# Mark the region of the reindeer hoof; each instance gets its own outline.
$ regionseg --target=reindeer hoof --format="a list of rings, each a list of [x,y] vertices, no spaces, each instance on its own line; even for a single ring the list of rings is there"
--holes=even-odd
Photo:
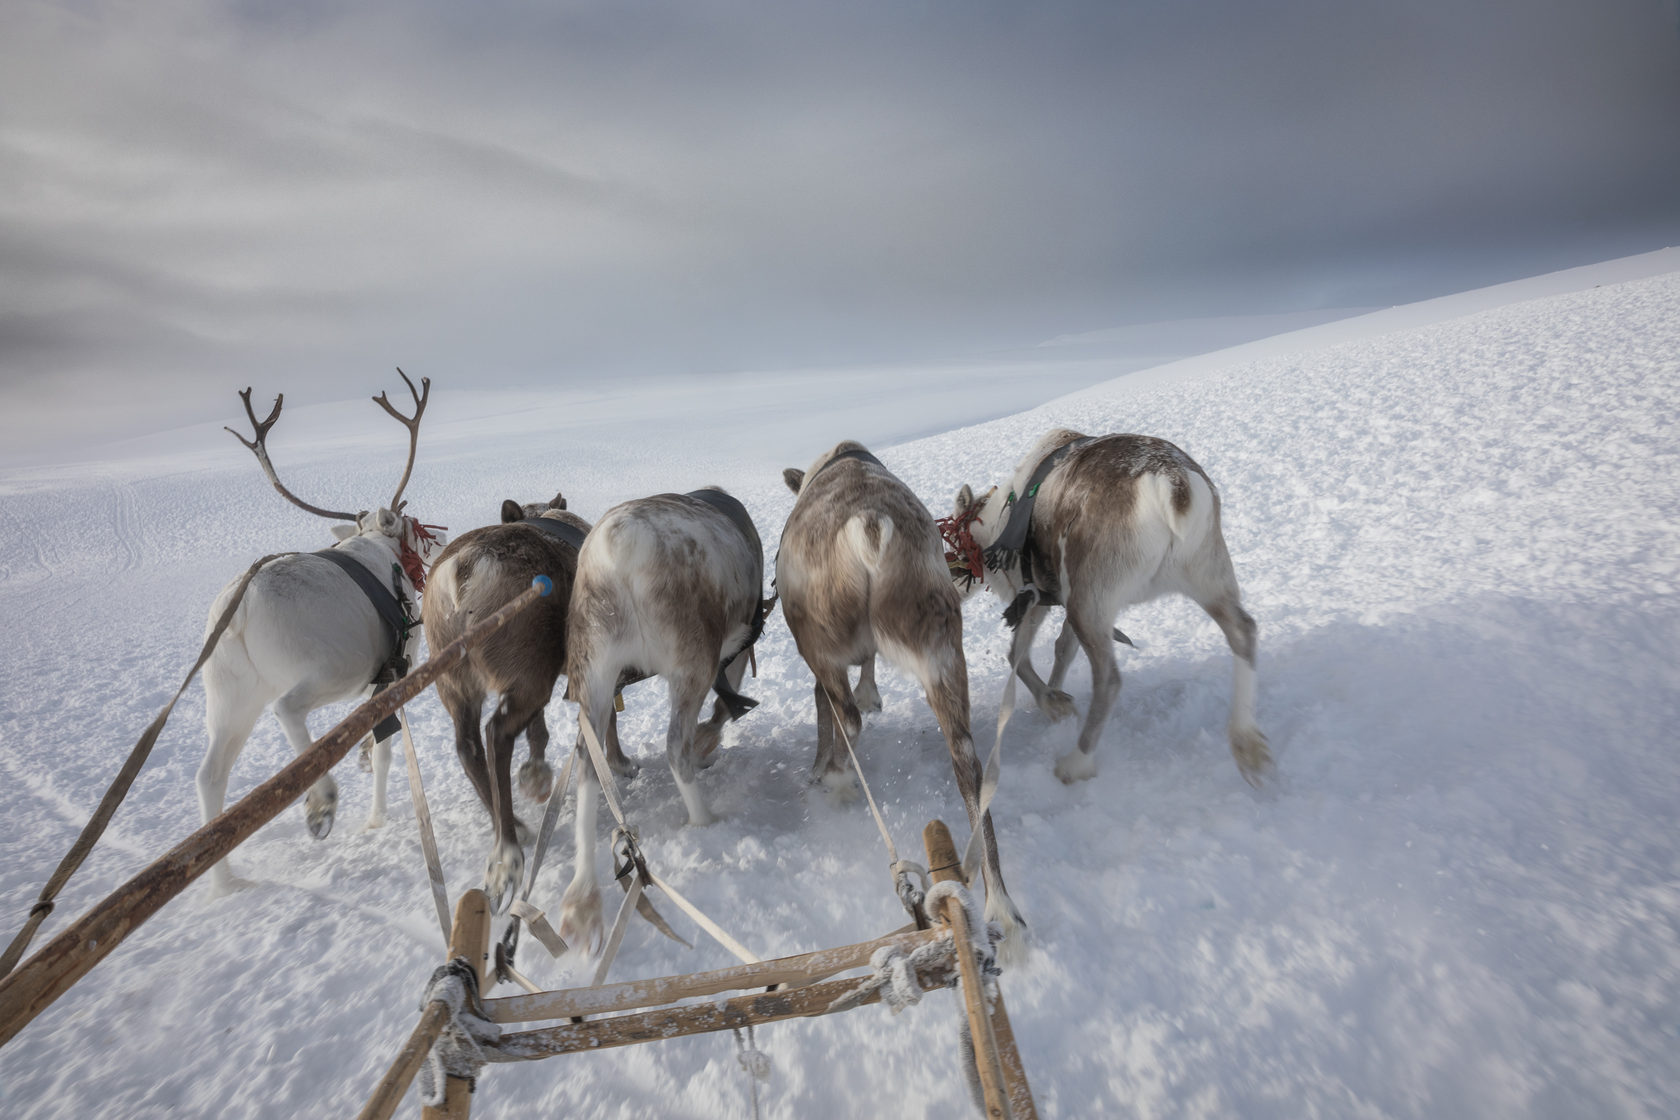
[[[534,801],[546,803],[551,796],[554,784],[554,776],[552,768],[546,761],[529,760],[520,766],[518,776],[519,786],[522,793]]]
[[[639,772],[639,766],[621,752],[609,757],[608,764],[616,776],[627,780],[635,778]]]
[[[493,914],[503,913],[511,903],[518,890],[523,877],[524,857],[520,846],[501,843],[494,848],[486,869],[484,887]]]
[[[384,827],[387,822],[387,817],[385,813],[371,813],[365,824],[364,830],[372,830]]]
[[[1257,728],[1251,725],[1244,728],[1233,728],[1229,731],[1232,754],[1244,779],[1251,787],[1259,788],[1275,769],[1267,739]]]
[[[600,891],[592,879],[574,879],[563,895],[560,918],[560,935],[569,945],[583,949],[592,957],[600,950],[603,939],[602,901]]]
[[[306,798],[306,826],[311,836],[317,840],[325,839],[332,830],[336,812],[337,792],[335,787],[320,795],[312,789]]]
[[[854,702],[860,712],[880,712],[882,708],[882,701],[877,687],[871,682],[860,682],[859,686],[853,690]]]
[[[830,798],[838,805],[849,805],[859,800],[860,794],[858,787],[850,774],[843,770],[832,770],[818,774],[818,780]]]
[[[1063,690],[1047,690],[1037,703],[1042,713],[1052,722],[1057,722],[1077,715],[1077,710],[1072,696]]]
[[[1094,754],[1088,754],[1076,750],[1058,759],[1055,765],[1055,775],[1066,784],[1090,779],[1098,774],[1098,767]]]
[[[521,848],[529,847],[535,842],[536,834],[524,821],[515,818],[514,825],[515,837]]]

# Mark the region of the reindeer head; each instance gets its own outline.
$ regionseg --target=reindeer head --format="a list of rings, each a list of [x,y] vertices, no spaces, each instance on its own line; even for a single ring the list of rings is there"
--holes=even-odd
[[[514,523],[538,517],[551,510],[563,511],[567,510],[567,502],[562,493],[557,492],[553,499],[543,502],[521,504],[511,499],[505,499],[501,507],[500,517],[503,524]]]
[[[248,440],[230,427],[226,429],[255,455],[274,488],[291,503],[308,512],[337,521],[354,523],[333,525],[333,535],[341,542],[357,536],[384,536],[395,542],[405,572],[419,589],[424,583],[424,566],[429,563],[432,553],[446,541],[441,526],[428,526],[403,513],[402,495],[411,474],[417,448],[418,428],[429,397],[429,378],[423,378],[419,392],[399,367],[398,371],[414,398],[416,410],[412,417],[402,415],[389,401],[384,391],[372,400],[409,430],[410,445],[403,473],[389,504],[374,510],[355,513],[327,510],[304,501],[289,491],[280,480],[267,452],[266,435],[277,421],[283,405],[283,394],[278,394],[267,419],[258,421],[251,404],[251,387],[239,393],[253,428],[254,439]]]

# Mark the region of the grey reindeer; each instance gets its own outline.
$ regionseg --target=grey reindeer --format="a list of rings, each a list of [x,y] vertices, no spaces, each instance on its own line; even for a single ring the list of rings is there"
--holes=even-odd
[[[816,678],[815,697],[818,738],[814,774],[832,790],[852,790],[844,743],[836,740],[836,709],[842,734],[856,747],[861,725],[857,697],[848,680],[849,666],[863,666],[860,684],[874,695],[873,662],[877,652],[918,680],[945,737],[971,828],[983,832],[987,919],[1003,928],[1005,959],[1019,960],[1025,948],[1026,924],[1005,889],[990,813],[980,813],[981,768],[972,743],[968,681],[962,641],[962,600],[949,577],[935,520],[914,493],[860,444],[848,440],[819,456],[806,471],[788,467],[783,478],[797,497],[782,534],[775,573],[783,612],[800,654]]]
[[[1054,772],[1066,783],[1089,778],[1098,772],[1095,750],[1103,725],[1120,695],[1121,678],[1110,640],[1120,610],[1171,593],[1183,594],[1199,604],[1223,631],[1235,660],[1228,734],[1232,754],[1244,779],[1257,785],[1273,767],[1267,740],[1255,723],[1257,627],[1246,611],[1222,531],[1220,497],[1210,478],[1190,456],[1166,439],[1134,434],[1087,435],[1057,428],[1040,438],[1018,465],[1006,489],[995,487],[977,498],[966,483],[957,493],[951,522],[974,549],[954,548],[953,577],[969,591],[982,581],[1010,606],[1005,616],[1016,627],[1010,656],[1040,709],[1054,721],[1075,714],[1073,699],[1062,687],[1076,641],[1090,662],[1094,692],[1074,750],[1057,761]],[[1058,638],[1049,682],[1040,679],[1029,660],[1032,639],[1053,604],[1065,607],[1066,625]]]
[[[696,773],[717,747],[724,722],[746,713],[756,702],[738,695],[750,648],[756,641],[771,603],[761,599],[763,572],[762,544],[749,515],[739,501],[717,487],[682,494],[665,494],[624,502],[605,513],[585,541],[578,558],[568,623],[568,685],[581,713],[599,733],[610,717],[615,690],[626,681],[656,675],[665,679],[671,700],[665,754],[693,826],[712,822]],[[562,899],[561,934],[572,944],[598,945],[602,929],[601,898],[595,870],[599,779],[592,765],[579,764],[575,873]],[[709,722],[695,723],[709,689],[719,698]]]

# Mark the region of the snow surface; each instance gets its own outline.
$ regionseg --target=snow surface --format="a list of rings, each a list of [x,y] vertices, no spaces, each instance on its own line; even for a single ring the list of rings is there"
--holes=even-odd
[[[1024,1059],[1046,1116],[1651,1117],[1675,1115],[1680,1097],[1680,766],[1675,748],[1680,649],[1680,255],[1672,251],[1288,335],[1087,389],[1018,414],[874,450],[940,514],[961,482],[995,482],[1048,425],[1163,435],[1189,450],[1222,488],[1227,536],[1261,637],[1259,713],[1280,773],[1260,794],[1243,785],[1224,743],[1230,660],[1214,625],[1180,599],[1127,612],[1124,693],[1103,738],[1100,776],[1069,788],[1050,772],[1077,732],[1026,707],[1010,726],[996,815],[1007,879],[1037,938],[1032,961],[1003,980]],[[333,1115],[355,1112],[417,1018],[416,1000],[442,952],[399,763],[387,828],[362,832],[370,780],[343,765],[337,830],[314,843],[295,808],[259,832],[234,861],[258,886],[216,900],[195,885],[0,1051],[0,1113],[8,1117]],[[9,938],[135,738],[191,664],[214,592],[258,554],[329,544],[326,526],[280,503],[234,441],[212,429],[176,433],[102,461],[0,472],[0,613],[11,654],[0,665],[0,933]],[[984,414],[983,389],[901,372],[861,386],[826,380],[737,389],[738,415],[701,390],[534,397],[437,390],[410,495],[413,510],[458,532],[494,519],[500,499],[564,492],[587,518],[630,496],[721,481],[744,499],[772,545],[792,501],[774,467],[805,464],[835,438],[944,415],[944,429]],[[663,689],[631,689],[623,740],[645,767],[626,795],[654,867],[765,957],[862,940],[902,923],[875,828],[861,804],[835,805],[805,781],[815,746],[809,677],[777,617],[760,645],[757,710],[732,728],[704,784],[721,822],[692,830],[662,756]],[[767,1117],[968,1116],[953,995],[935,996],[895,1018],[879,1007],[759,1031],[775,1070],[763,1093]],[[475,1115],[748,1116],[748,1086],[726,1034],[489,1069]],[[36,945],[198,825],[192,780],[203,750],[201,689],[185,696],[145,773]],[[966,834],[938,728],[906,676],[882,669],[883,712],[866,720],[864,762],[901,849],[936,815]],[[401,430],[296,403],[274,433],[274,457],[297,491],[330,503],[379,501],[400,465]],[[453,758],[449,723],[430,692],[411,708],[452,893],[477,883],[489,843],[485,817]],[[668,905],[692,952],[632,924],[613,978],[718,968],[731,960]],[[990,727],[1003,681],[1004,636],[995,599],[977,596],[966,612],[976,728]],[[232,776],[236,796],[287,760],[278,726],[265,717]],[[587,982],[579,961],[550,962],[531,947],[520,963],[546,986]],[[570,868],[564,824],[534,900],[553,910]],[[570,741],[573,714],[559,699],[549,709],[557,744]],[[1081,663],[1069,687],[1083,705],[1090,678]],[[318,734],[346,708],[316,714]]]

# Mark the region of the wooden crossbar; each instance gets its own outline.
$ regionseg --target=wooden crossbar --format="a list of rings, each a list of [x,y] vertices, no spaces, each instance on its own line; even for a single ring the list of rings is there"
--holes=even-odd
[[[906,930],[867,942],[705,972],[623,982],[602,986],[489,999],[485,1001],[490,1018],[497,1022],[525,1022],[593,1015],[673,1003],[681,999],[761,987],[806,985],[867,964],[875,951],[887,945],[908,953],[931,939],[947,936],[943,930]]]
[[[988,1115],[1007,1120],[1036,1120],[1037,1114],[1001,996],[988,1011],[962,908],[953,898],[941,916],[948,928],[926,930],[902,929],[871,941],[707,972],[484,1000],[485,1012],[495,1022],[510,1023],[573,1018],[665,1004],[684,999],[770,985],[785,987],[718,1000],[670,1006],[504,1034],[484,1055],[489,1062],[522,1061],[754,1026],[880,1002],[879,989],[857,997],[868,977],[826,978],[867,964],[876,951],[887,945],[907,954],[939,938],[952,937],[955,962],[937,962],[916,970],[916,982],[926,992],[961,981]],[[431,1010],[376,1091],[375,1100],[393,1106],[420,1063],[409,1053],[430,1026]],[[923,835],[936,880],[960,879],[960,864],[944,822],[932,821]],[[363,1120],[383,1120],[390,1112],[375,1111],[371,1100]]]

